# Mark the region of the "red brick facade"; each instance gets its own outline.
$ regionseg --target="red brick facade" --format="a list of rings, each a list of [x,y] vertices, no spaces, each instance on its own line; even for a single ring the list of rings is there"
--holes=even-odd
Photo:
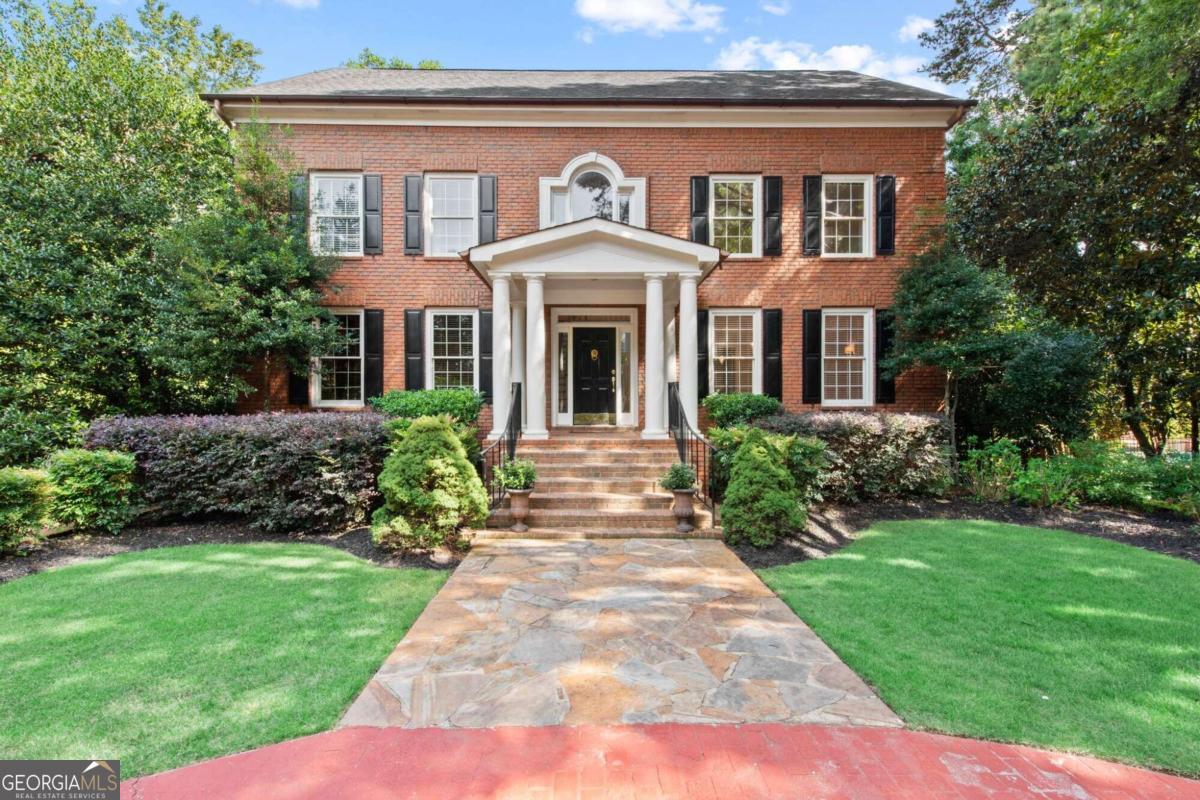
[[[463,171],[498,176],[498,235],[501,239],[539,229],[539,178],[559,175],[569,160],[594,150],[616,161],[627,176],[647,178],[647,228],[686,239],[689,228],[689,177],[724,173],[777,175],[783,178],[783,244],[781,256],[727,260],[699,285],[698,307],[782,308],[783,338],[783,401],[789,410],[807,410],[801,396],[802,310],[826,307],[888,307],[900,271],[941,219],[945,190],[943,155],[944,129],[933,127],[893,128],[681,128],[413,127],[386,125],[299,125],[293,126],[289,145],[305,169],[359,171],[382,174],[383,254],[345,260],[333,281],[340,288],[328,296],[330,305],[375,308],[384,310],[384,390],[404,388],[403,310],[430,307],[491,307],[491,289],[463,260],[404,256],[403,177],[428,172]],[[802,176],[825,173],[892,174],[896,176],[896,255],[851,260],[802,256]],[[935,410],[941,397],[940,378],[922,371],[900,376],[891,410]],[[281,374],[270,383],[274,407],[286,407],[286,378]],[[260,410],[263,398],[257,394],[243,400],[243,410]]]

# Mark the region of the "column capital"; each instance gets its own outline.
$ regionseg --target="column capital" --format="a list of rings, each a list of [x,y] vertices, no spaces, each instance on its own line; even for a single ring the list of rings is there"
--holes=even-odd
[[[678,275],[679,282],[681,285],[692,284],[697,284],[699,279],[698,275],[682,273]]]
[[[645,273],[643,277],[646,282],[651,282],[656,281],[661,282],[667,277],[665,273]]]
[[[545,273],[530,273],[523,276],[527,282],[542,282],[545,277]]]

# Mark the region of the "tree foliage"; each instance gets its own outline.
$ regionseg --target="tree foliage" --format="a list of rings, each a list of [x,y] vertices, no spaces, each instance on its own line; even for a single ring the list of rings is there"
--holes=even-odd
[[[376,53],[369,48],[364,48],[360,53],[344,62],[343,66],[352,68],[371,69],[394,69],[405,70],[414,69],[412,63],[397,57],[385,57]],[[440,61],[425,59],[418,62],[415,68],[423,70],[434,70],[444,68]]]

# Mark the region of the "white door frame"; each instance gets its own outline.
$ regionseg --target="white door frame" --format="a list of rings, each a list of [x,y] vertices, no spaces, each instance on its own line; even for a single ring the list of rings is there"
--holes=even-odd
[[[573,368],[574,328],[613,327],[616,331],[616,358],[617,392],[615,399],[617,426],[637,427],[638,423],[638,377],[639,369],[638,346],[638,309],[633,307],[556,307],[552,309],[550,346],[552,366],[550,377],[551,389],[551,419],[554,426],[573,426]],[[631,365],[630,412],[624,414],[621,410],[625,390],[620,368],[620,343],[623,332],[630,335]],[[559,413],[559,332],[567,333],[567,350],[566,413]],[[629,322],[614,322],[606,320],[560,322],[560,316],[614,316],[623,314],[629,315]]]

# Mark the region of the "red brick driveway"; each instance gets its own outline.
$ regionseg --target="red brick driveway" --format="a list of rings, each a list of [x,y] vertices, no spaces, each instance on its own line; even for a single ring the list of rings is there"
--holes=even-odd
[[[790,798],[809,800],[985,800],[1143,800],[1200,798],[1200,783],[1092,759],[1018,747],[903,730],[809,725],[663,725],[642,726],[451,729],[345,728],[126,782],[121,797],[149,800],[329,800],[513,798],[555,800],[559,798],[721,798]]]

